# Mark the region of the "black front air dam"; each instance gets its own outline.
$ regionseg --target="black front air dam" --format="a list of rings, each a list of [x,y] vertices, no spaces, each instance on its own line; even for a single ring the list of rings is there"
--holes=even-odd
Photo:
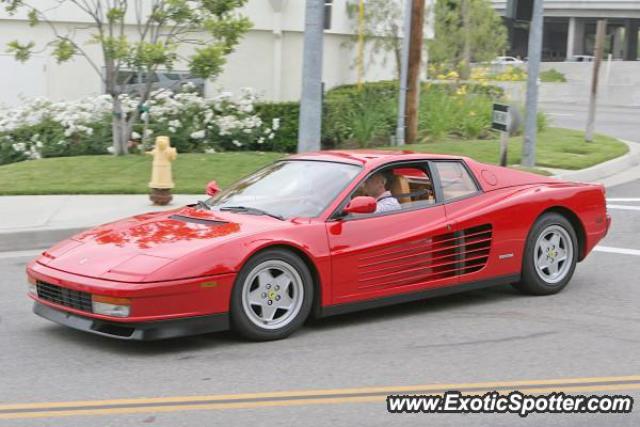
[[[35,301],[33,308],[34,313],[53,322],[75,329],[113,338],[127,340],[147,341],[164,339],[222,331],[229,329],[229,318],[228,313],[223,313],[211,315],[140,323],[129,323],[111,322],[87,317],[55,309]]]

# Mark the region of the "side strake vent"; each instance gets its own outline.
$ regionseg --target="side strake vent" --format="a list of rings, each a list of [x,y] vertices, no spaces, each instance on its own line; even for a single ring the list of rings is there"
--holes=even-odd
[[[169,219],[190,223],[194,223],[211,226],[214,226],[227,224],[227,222],[221,221],[196,218],[180,215],[170,215]]]
[[[391,246],[364,254],[358,259],[358,288],[372,288],[401,285],[434,280],[463,275],[481,270],[487,263],[490,251],[492,238],[492,227],[489,223],[452,233],[448,233]]]

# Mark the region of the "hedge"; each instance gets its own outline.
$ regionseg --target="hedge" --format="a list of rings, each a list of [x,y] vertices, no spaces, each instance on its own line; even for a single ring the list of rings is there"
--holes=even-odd
[[[175,94],[176,108],[166,99],[153,109],[165,108],[166,114],[148,127],[156,134],[170,134],[174,145],[182,152],[203,152],[245,150],[295,152],[297,147],[299,110],[298,102],[256,102],[250,93],[233,105],[230,100],[206,101],[187,94]],[[398,82],[394,81],[367,82],[361,89],[355,85],[345,85],[333,88],[324,95],[322,142],[324,148],[349,147],[362,147],[390,144],[395,133],[397,116]],[[452,82],[422,83],[418,135],[420,142],[435,141],[451,136],[466,139],[490,138],[491,108],[493,102],[504,97],[501,88],[484,84]],[[111,127],[109,115],[97,115],[94,121],[86,124],[85,131],[70,134],[61,122],[46,119],[37,124],[27,125],[0,133],[0,165],[30,158],[68,156],[106,153],[110,145]],[[235,123],[233,130],[223,132],[220,124],[204,120],[208,109],[217,108]],[[142,135],[142,123],[137,124],[136,131]],[[254,115],[259,124],[254,124]]]

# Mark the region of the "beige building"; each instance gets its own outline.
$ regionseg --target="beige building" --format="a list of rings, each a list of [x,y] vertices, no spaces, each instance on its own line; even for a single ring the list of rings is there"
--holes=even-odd
[[[250,0],[242,12],[253,21],[253,29],[247,33],[234,53],[230,55],[223,74],[213,82],[207,82],[205,92],[210,95],[220,89],[236,91],[243,87],[252,87],[258,90],[262,97],[269,100],[298,100],[301,89],[302,54],[305,0]],[[77,57],[67,63],[60,65],[51,57],[43,53],[35,55],[27,64],[20,64],[3,52],[0,56],[0,103],[7,105],[17,105],[21,96],[44,96],[54,100],[73,99],[102,93],[103,89],[100,78],[83,57]],[[353,65],[355,56],[353,44],[348,43],[354,32],[355,24],[346,13],[346,0],[326,0],[326,27],[324,47],[325,58],[323,76],[326,87],[355,82],[356,72]],[[0,47],[15,39],[24,42],[33,40],[39,47],[51,39],[51,31],[45,24],[31,28],[24,12],[10,17],[2,7],[0,13]],[[52,9],[49,14],[57,26],[66,30],[76,29],[76,39],[81,41],[91,56],[100,63],[98,46],[86,43],[91,32],[83,28],[88,22],[85,16],[72,5]],[[378,57],[374,64],[367,64],[365,80],[391,79],[396,75],[393,57]],[[57,0],[29,0],[46,8],[57,5]],[[175,67],[177,74],[186,74],[184,65]]]

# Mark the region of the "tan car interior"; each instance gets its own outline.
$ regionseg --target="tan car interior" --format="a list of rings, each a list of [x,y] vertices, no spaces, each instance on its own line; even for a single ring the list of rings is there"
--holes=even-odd
[[[428,201],[435,202],[431,180],[427,177],[418,177],[393,174],[390,179],[388,185],[389,190],[398,200],[403,206],[414,203]]]

